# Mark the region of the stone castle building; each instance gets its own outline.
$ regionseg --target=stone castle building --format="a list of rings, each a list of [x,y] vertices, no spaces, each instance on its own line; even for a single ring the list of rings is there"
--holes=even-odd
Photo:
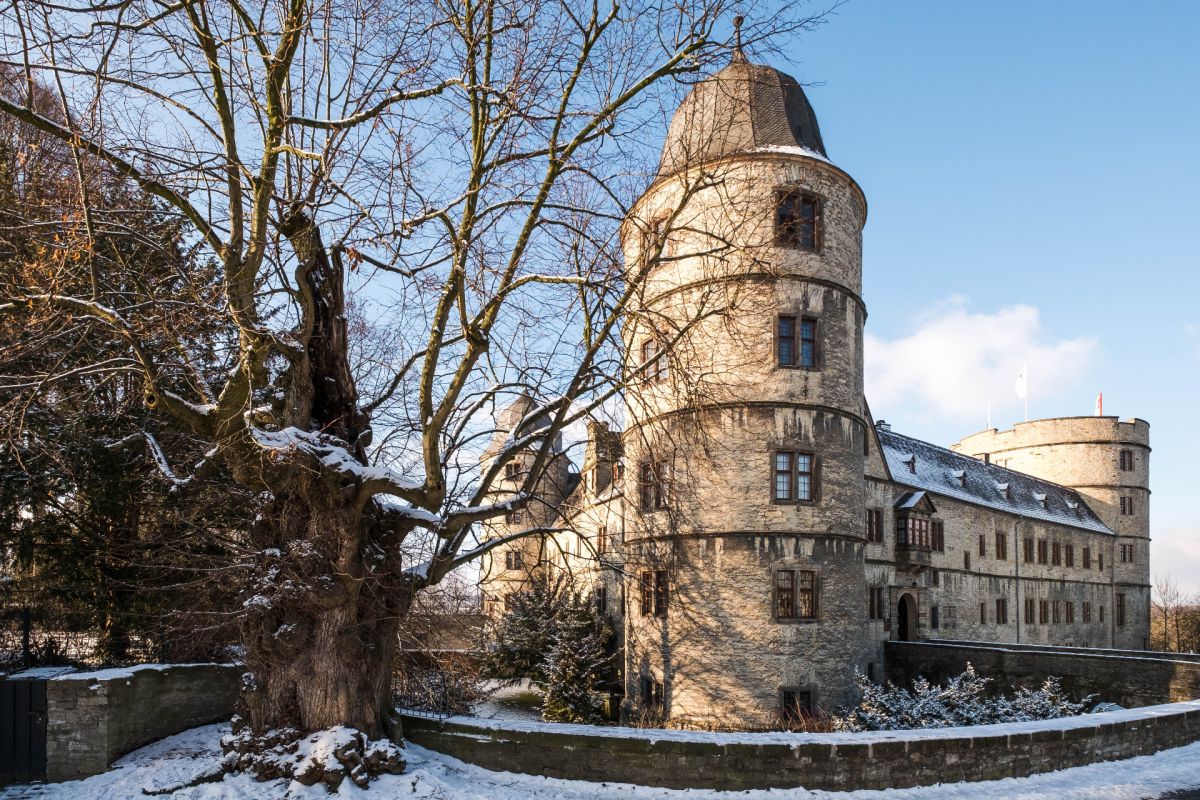
[[[531,504],[486,528],[487,537],[503,536],[533,525],[560,524],[567,532],[515,541],[492,551],[482,570],[486,608],[502,609],[504,596],[546,570],[567,569],[591,591],[622,634],[624,711],[683,727],[770,728],[810,709],[834,707],[855,700],[854,670],[881,678],[884,641],[931,638],[1142,649],[1149,631],[1148,423],[1086,416],[1040,420],[971,435],[948,449],[908,437],[873,419],[863,392],[862,232],[868,207],[860,186],[828,159],[815,116],[798,82],[772,68],[748,63],[739,52],[728,67],[694,87],[672,119],[657,176],[622,226],[626,268],[645,282],[624,331],[629,381],[621,433],[593,422],[578,472],[564,455],[553,461]],[[532,408],[523,398],[501,418],[497,444]],[[511,492],[522,475],[523,455],[505,467]]]

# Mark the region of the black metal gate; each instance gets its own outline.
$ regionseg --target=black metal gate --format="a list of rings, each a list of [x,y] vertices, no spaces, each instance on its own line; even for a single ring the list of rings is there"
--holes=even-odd
[[[29,679],[18,678],[0,680],[0,786],[11,784],[45,780],[46,770],[47,685],[45,679]]]

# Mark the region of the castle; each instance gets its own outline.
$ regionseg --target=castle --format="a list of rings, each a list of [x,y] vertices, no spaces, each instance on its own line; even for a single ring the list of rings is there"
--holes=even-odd
[[[534,575],[567,569],[588,587],[622,636],[624,712],[681,727],[772,728],[811,711],[855,701],[854,669],[881,678],[884,641],[934,638],[1143,649],[1149,633],[1148,423],[1100,416],[1037,420],[969,436],[948,449],[910,438],[873,419],[862,390],[865,305],[861,293],[861,249],[867,202],[855,180],[828,160],[815,115],[799,83],[775,69],[750,63],[738,51],[731,64],[693,89],[673,116],[656,178],[621,227],[626,271],[640,270],[641,287],[623,332],[627,376],[623,432],[592,422],[578,473],[564,455],[552,460],[531,504],[484,528],[489,539],[533,526],[561,526],[566,532],[520,539],[492,551],[481,569],[486,611],[495,612]],[[533,408],[524,397],[501,416],[497,445]],[[500,494],[514,491],[531,454],[508,463]]]

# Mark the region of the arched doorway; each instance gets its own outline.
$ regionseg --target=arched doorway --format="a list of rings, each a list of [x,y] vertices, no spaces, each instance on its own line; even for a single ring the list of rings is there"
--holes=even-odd
[[[898,621],[897,632],[897,638],[902,641],[912,641],[916,639],[917,629],[917,610],[915,600],[911,594],[905,593],[900,596],[898,603],[897,617]]]

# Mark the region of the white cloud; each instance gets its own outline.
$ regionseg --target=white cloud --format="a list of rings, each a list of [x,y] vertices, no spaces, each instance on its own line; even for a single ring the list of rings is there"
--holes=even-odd
[[[988,313],[971,312],[964,297],[949,298],[917,321],[917,327],[910,334],[891,340],[867,334],[865,345],[866,392],[876,418],[892,415],[913,419],[969,424],[968,430],[982,429],[989,399],[993,410],[993,425],[1006,426],[1010,415],[1021,411],[1021,402],[1015,395],[1015,381],[1022,366],[1028,363],[1031,416],[1037,416],[1037,410],[1062,406],[1048,402],[1073,391],[1081,414],[1090,413],[1090,390],[1078,385],[1088,367],[1096,341],[1087,337],[1049,341],[1041,328],[1038,308],[1022,304]],[[1059,409],[1053,415],[1069,413]]]

